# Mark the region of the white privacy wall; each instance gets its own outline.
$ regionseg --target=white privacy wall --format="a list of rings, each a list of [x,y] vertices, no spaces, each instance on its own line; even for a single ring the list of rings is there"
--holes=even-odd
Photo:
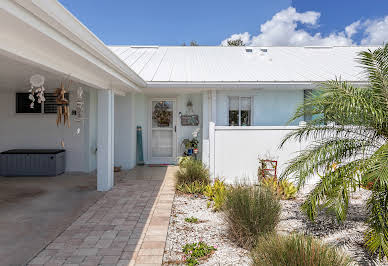
[[[42,149],[46,148],[51,149],[61,149],[60,141],[64,140],[66,152],[66,172],[88,172],[94,170],[95,163],[93,160],[93,155],[95,152],[93,148],[93,138],[89,144],[90,131],[95,130],[94,125],[89,129],[88,120],[80,123],[73,121],[73,117],[71,114],[71,128],[66,128],[62,125],[58,128],[56,124],[56,114],[16,114],[15,103],[15,91],[9,91],[5,92],[0,92],[0,151],[12,149]],[[72,94],[70,94],[70,111],[74,109],[74,101],[72,101]],[[89,93],[85,93],[87,98],[85,102],[89,102]],[[76,133],[78,127],[82,130],[78,136]],[[87,113],[94,110],[88,108]]]
[[[252,111],[252,126],[285,126],[299,104],[303,103],[304,95],[303,89],[295,90],[297,89],[281,90],[274,89],[270,90],[266,90],[241,91],[217,91],[217,115],[216,126],[227,126],[229,122],[228,117],[229,96],[248,96],[253,97]],[[298,125],[298,121],[294,121],[291,125]]]
[[[214,176],[225,179],[229,183],[233,183],[238,180],[244,179],[248,179],[252,181],[257,181],[257,174],[259,163],[258,158],[267,158],[269,154],[278,161],[278,172],[280,173],[285,166],[286,162],[292,158],[302,147],[299,142],[290,142],[284,148],[279,150],[278,147],[282,138],[297,127],[233,127],[221,127],[219,126],[215,128],[214,137],[215,155]]]

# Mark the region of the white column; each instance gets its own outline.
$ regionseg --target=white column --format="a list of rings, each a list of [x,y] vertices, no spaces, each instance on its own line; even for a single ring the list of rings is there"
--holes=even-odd
[[[216,90],[212,90],[211,93],[211,121],[215,123],[217,122],[217,114],[216,97]]]
[[[209,165],[209,169],[211,178],[215,179],[215,124],[214,122],[210,122],[209,125]]]
[[[202,162],[209,167],[209,113],[209,91],[208,93],[207,91],[202,93],[202,128],[203,126],[202,133]]]
[[[114,183],[114,174],[113,170],[114,166],[114,94],[113,90],[98,90],[98,97],[97,116],[98,120],[97,135],[97,191],[108,191],[113,187]]]

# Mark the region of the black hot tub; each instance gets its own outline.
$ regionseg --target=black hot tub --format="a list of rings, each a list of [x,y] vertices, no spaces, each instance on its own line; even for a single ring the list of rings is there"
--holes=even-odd
[[[13,149],[15,150],[10,150],[0,153],[0,176],[55,176],[64,173],[66,164],[65,161],[65,150],[59,149]]]

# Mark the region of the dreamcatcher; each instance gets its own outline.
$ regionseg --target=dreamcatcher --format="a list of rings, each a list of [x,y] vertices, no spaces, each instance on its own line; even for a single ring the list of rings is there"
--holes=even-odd
[[[45,78],[41,75],[38,74],[36,75],[31,76],[30,80],[31,88],[29,91],[30,93],[29,98],[31,101],[30,108],[34,108],[35,98],[36,96],[37,98],[37,102],[40,103],[44,102],[45,100],[44,94],[45,88],[43,87],[45,80]]]

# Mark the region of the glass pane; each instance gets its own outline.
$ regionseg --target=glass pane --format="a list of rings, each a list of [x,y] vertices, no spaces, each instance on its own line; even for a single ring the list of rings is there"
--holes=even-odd
[[[229,110],[233,110],[238,111],[239,109],[239,97],[229,97]]]
[[[171,130],[152,130],[152,157],[173,157],[173,136],[172,138],[173,131]]]
[[[251,124],[251,111],[243,110],[241,112],[241,126],[250,126]]]
[[[242,97],[240,98],[241,102],[241,110],[245,110],[250,111],[251,109],[251,97]]]
[[[172,128],[173,126],[173,102],[169,101],[153,101],[152,104],[152,127],[155,128],[167,128],[165,127]]]
[[[238,110],[234,111],[235,110],[230,110],[229,113],[229,126],[238,126],[239,124],[239,114]]]

